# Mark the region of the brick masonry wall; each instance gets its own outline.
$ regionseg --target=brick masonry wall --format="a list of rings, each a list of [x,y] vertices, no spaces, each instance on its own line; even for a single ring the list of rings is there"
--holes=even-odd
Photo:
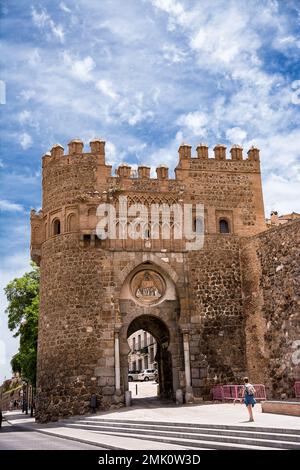
[[[44,161],[43,168],[43,211],[46,212],[54,208],[58,208],[65,204],[77,202],[82,192],[90,190],[94,183],[96,178],[95,174],[97,166],[97,158],[93,155],[85,154],[87,155],[70,156],[62,158],[53,159],[50,157],[45,157],[49,160]]]
[[[253,382],[267,384],[269,398],[281,398],[282,394],[288,397],[293,397],[293,387],[295,380],[300,378],[300,355],[299,351],[300,337],[300,221],[295,221],[269,230],[251,239],[245,239],[242,244],[241,259],[243,270],[243,283],[244,309],[246,321],[246,341],[248,370]]]

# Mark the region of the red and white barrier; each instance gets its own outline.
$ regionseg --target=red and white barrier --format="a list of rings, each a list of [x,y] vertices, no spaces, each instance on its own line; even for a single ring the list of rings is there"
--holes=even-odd
[[[296,381],[294,385],[295,395],[296,398],[300,398],[300,381]]]
[[[223,389],[222,385],[215,385],[212,390],[213,400],[221,400],[221,402],[224,398]]]
[[[243,395],[244,385],[234,384],[236,385],[218,385],[212,388],[213,400],[233,400],[233,401],[241,399]],[[266,395],[265,386],[261,384],[253,384],[254,388],[255,388],[255,392],[254,396],[256,400],[266,400]],[[300,392],[300,381],[299,383],[299,394]]]

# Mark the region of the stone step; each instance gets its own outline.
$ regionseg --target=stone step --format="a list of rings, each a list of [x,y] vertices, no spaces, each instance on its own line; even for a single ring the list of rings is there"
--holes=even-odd
[[[295,429],[291,428],[273,428],[262,426],[257,426],[251,422],[245,426],[237,425],[209,424],[195,423],[186,423],[162,421],[151,421],[150,426],[155,425],[177,427],[182,427],[208,429],[228,430],[247,431],[266,432],[283,434],[287,434],[300,435],[300,428]],[[139,420],[113,419],[106,419],[100,416],[96,416],[92,418],[90,417],[78,418],[75,420],[70,419],[65,422],[79,422],[88,421],[106,423],[118,423],[149,425],[149,421]]]
[[[206,450],[284,450],[279,447],[268,447],[264,445],[256,445],[244,443],[243,444],[233,443],[227,442],[227,443],[216,440],[207,442],[207,440],[195,440],[187,438],[183,438],[162,436],[151,436],[132,432],[130,433],[112,431],[108,432],[102,431],[93,431],[98,434],[116,436],[119,438],[126,436],[134,439],[148,442],[153,441],[153,450],[157,450],[155,449],[156,443],[172,444],[176,444],[185,447],[189,449]]]
[[[285,441],[273,440],[272,436],[266,437],[263,439],[252,437],[225,435],[221,435],[220,433],[210,434],[201,433],[200,431],[197,433],[191,433],[189,431],[174,430],[170,431],[162,430],[152,430],[148,428],[141,429],[118,427],[107,426],[106,424],[101,425],[101,424],[92,425],[80,423],[70,423],[69,426],[74,428],[81,429],[92,430],[95,432],[102,432],[106,434],[119,435],[128,435],[141,438],[153,439],[153,437],[158,437],[159,440],[168,438],[179,439],[177,442],[180,444],[182,440],[188,439],[189,443],[193,443],[193,446],[200,444],[201,446],[205,442],[211,447],[210,442],[218,443],[222,445],[226,444],[242,446],[246,446],[246,448],[258,446],[261,447],[287,449],[300,449],[300,443],[295,441]]]
[[[88,444],[109,450],[153,450],[155,444],[155,450],[186,450],[186,445],[180,445],[176,442],[165,443],[163,442],[146,439],[135,438],[127,435],[125,436],[117,436],[118,438],[115,443],[112,440],[112,434],[107,434],[100,432],[97,434],[93,431],[73,429],[62,427],[57,427],[53,429],[49,428],[47,429],[38,429],[38,432],[47,435],[84,443]],[[206,447],[199,448],[198,446],[194,447],[190,446],[190,450],[207,450]]]
[[[257,431],[250,429],[244,429],[240,430],[224,429],[217,429],[218,434],[225,436],[253,438],[296,442],[300,444],[300,436],[291,432],[290,434],[278,433],[276,429],[271,432]],[[107,427],[115,428],[115,427],[128,429],[132,429],[144,431],[152,431],[156,430],[169,431],[173,432],[176,428],[169,425],[168,423],[157,425],[147,423],[143,424],[135,424],[123,422],[118,422],[107,420],[100,421],[96,423],[91,420],[84,420],[84,426],[99,426],[99,424],[104,425]],[[209,428],[200,426],[194,427],[188,427],[184,425],[180,427],[180,432],[183,433],[195,434],[201,432],[201,434],[216,434],[216,428]],[[74,423],[79,425],[83,422],[80,421]]]

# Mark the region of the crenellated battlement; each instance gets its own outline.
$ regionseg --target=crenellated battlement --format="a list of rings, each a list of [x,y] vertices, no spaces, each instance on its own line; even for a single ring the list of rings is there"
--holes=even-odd
[[[230,156],[228,159],[226,152],[227,147],[223,144],[218,144],[213,148],[214,154],[214,158],[209,158],[208,146],[204,143],[200,143],[196,148],[197,153],[196,157],[192,157],[191,151],[192,147],[186,143],[182,143],[178,149],[179,157],[179,162],[197,159],[202,160],[209,160],[222,161],[229,160],[236,161],[259,161],[259,149],[253,146],[248,150],[247,154],[247,158],[244,160],[243,155],[243,148],[239,145],[234,144],[230,150]]]
[[[175,169],[176,179],[183,179],[180,175],[180,170],[185,170],[234,171],[260,171],[259,162],[259,149],[253,146],[248,150],[246,159],[243,155],[243,148],[239,145],[232,145],[228,155],[227,148],[224,144],[217,144],[213,149],[214,153],[213,157],[209,156],[209,148],[207,144],[201,142],[196,148],[196,155],[192,157],[192,146],[183,142],[178,149],[179,157],[179,162]],[[79,139],[73,139],[68,144],[68,152],[64,153],[64,147],[58,143],[54,145],[48,153],[43,156],[43,168],[51,164],[66,165],[90,163],[100,166],[105,166],[109,172],[110,166],[106,164],[105,157],[105,141],[97,138],[90,141],[90,152],[84,152],[84,143]],[[121,163],[116,170],[117,177],[121,179],[138,179],[145,180],[150,179],[151,167],[145,164],[139,165],[136,172],[132,167],[126,163]],[[165,165],[160,165],[156,168],[157,180],[169,180],[169,168]]]
[[[90,141],[90,152],[84,152],[84,143],[79,139],[72,139],[68,144],[68,153],[65,153],[65,149],[62,145],[58,143],[53,145],[49,152],[43,156],[43,166],[53,162],[58,162],[62,164],[69,164],[75,161],[73,157],[78,157],[82,158],[89,157],[93,156],[97,158],[98,164],[105,165],[105,141],[101,139],[94,139]]]
[[[73,139],[68,144],[67,153],[60,143],[55,144],[43,158],[43,215],[33,213],[31,218],[34,240],[33,246],[39,251],[40,241],[53,236],[55,230],[53,224],[57,220],[61,221],[61,233],[73,231],[76,226],[81,234],[87,234],[86,230],[91,230],[91,225],[94,221],[91,211],[95,214],[95,209],[101,201],[116,204],[120,195],[127,197],[130,204],[136,202],[144,204],[153,203],[189,203],[193,201],[202,204],[206,207],[209,233],[215,233],[220,219],[225,218],[233,232],[242,235],[256,232],[264,228],[264,220],[259,157],[259,149],[251,147],[244,159],[242,146],[233,145],[228,153],[225,144],[216,144],[213,149],[213,156],[209,154],[208,144],[200,143],[196,148],[196,155],[192,155],[192,146],[184,142],[179,148],[179,161],[175,169],[175,178],[169,175],[169,167],[162,163],[156,167],[156,176],[152,176],[150,162],[146,160],[137,167],[123,162],[115,169],[115,176],[112,175],[112,167],[105,162],[105,141],[101,139],[91,139],[89,152],[84,152],[84,143],[79,139]]]

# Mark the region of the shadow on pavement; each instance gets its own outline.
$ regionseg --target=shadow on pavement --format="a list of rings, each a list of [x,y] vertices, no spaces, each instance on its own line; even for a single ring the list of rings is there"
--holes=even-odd
[[[27,414],[22,414],[22,412],[11,413],[7,413],[6,415],[5,411],[3,414],[4,418],[4,420],[12,421],[17,420],[24,419],[22,420],[28,419],[30,418],[30,414],[26,415]]]
[[[2,427],[0,429],[0,435],[3,434],[13,432],[32,432],[32,429],[27,428],[18,426],[17,424],[13,425],[11,425],[7,423],[3,422],[5,423],[2,423]]]

